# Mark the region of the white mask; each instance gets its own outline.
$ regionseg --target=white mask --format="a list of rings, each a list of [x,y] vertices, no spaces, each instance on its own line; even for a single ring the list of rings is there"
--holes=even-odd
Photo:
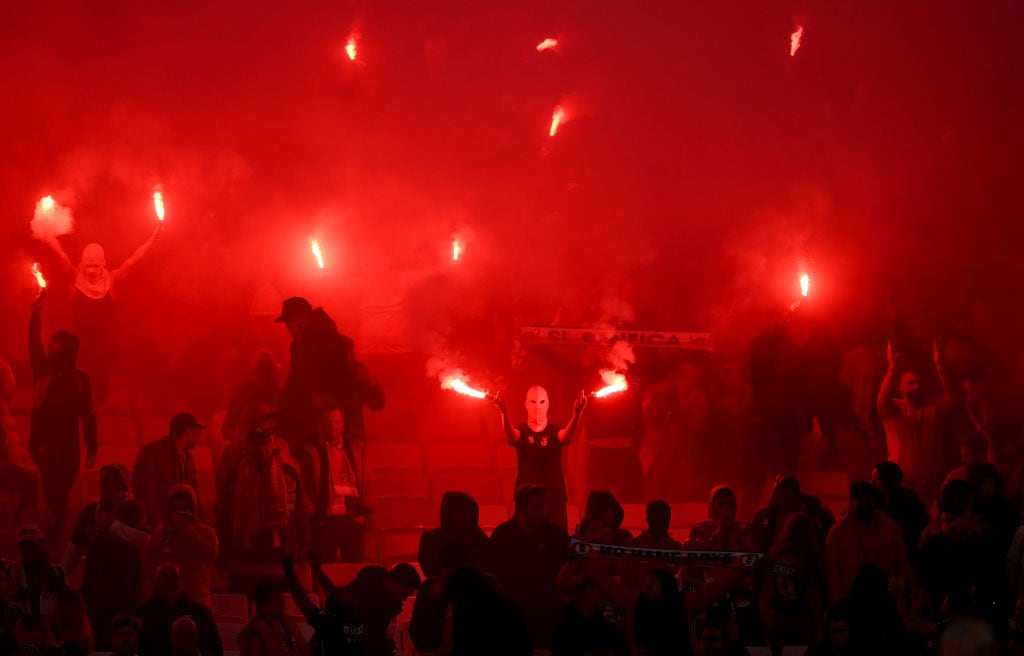
[[[540,386],[534,386],[527,392],[525,404],[528,416],[528,424],[530,428],[536,431],[540,431],[546,428],[548,422],[547,418],[549,406],[548,392]]]

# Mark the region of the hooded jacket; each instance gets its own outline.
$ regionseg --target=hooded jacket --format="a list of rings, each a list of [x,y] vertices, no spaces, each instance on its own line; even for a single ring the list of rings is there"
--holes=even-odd
[[[195,491],[190,485],[180,484],[171,488],[168,494],[162,524],[150,540],[144,559],[146,572],[152,572],[162,563],[170,562],[178,566],[181,573],[184,592],[192,600],[210,608],[212,601],[210,588],[211,570],[217,558],[219,545],[215,529],[196,518],[197,502]],[[188,498],[193,514],[192,522],[176,527],[171,516],[171,501],[179,497]]]
[[[80,425],[88,456],[94,456],[98,450],[96,417],[93,405],[91,384],[87,375],[76,368],[79,343],[76,337],[64,331],[57,331],[52,338],[62,346],[59,353],[47,355],[44,349],[41,336],[42,325],[41,306],[37,306],[30,315],[29,332],[29,353],[34,379],[33,406],[30,433],[30,450],[38,466],[47,461],[50,453],[60,452],[62,458],[78,460]]]
[[[459,542],[464,546],[469,560],[468,564],[479,568],[485,566],[488,558],[489,540],[486,534],[479,526],[479,504],[469,495],[462,492],[446,492],[442,499],[440,511],[440,527],[423,532],[419,543],[418,560],[425,576],[436,576],[442,572],[442,551],[448,542]],[[460,506],[468,511],[470,522],[464,526],[454,525],[453,516]]]

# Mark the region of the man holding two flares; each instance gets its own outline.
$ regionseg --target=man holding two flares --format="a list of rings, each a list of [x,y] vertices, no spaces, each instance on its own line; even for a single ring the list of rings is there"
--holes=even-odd
[[[562,464],[562,448],[569,443],[577,428],[587,403],[587,395],[582,390],[574,403],[572,417],[565,427],[548,422],[549,399],[546,389],[535,385],[527,392],[525,404],[528,416],[527,422],[515,428],[510,421],[504,399],[499,395],[493,399],[501,415],[503,429],[510,445],[516,449],[518,467],[515,490],[527,484],[544,485],[547,489],[547,510],[550,521],[566,529],[567,519],[566,506],[567,494]]]

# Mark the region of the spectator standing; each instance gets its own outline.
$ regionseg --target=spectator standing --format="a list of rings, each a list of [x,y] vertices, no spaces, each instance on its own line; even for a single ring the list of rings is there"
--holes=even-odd
[[[440,527],[424,531],[420,540],[418,552],[418,561],[425,575],[430,576],[437,576],[443,569],[441,562],[442,551],[454,542],[460,544],[467,558],[464,563],[482,569],[487,563],[489,544],[488,535],[479,527],[479,504],[467,493],[450,491],[443,494],[440,510]]]
[[[24,615],[35,617],[48,617],[52,611],[56,597],[60,592],[68,587],[64,570],[52,564],[45,544],[43,531],[36,525],[25,525],[16,531],[16,540],[21,557],[11,565],[10,586],[13,591],[11,600],[20,607]]]
[[[825,571],[818,548],[815,523],[805,513],[791,513],[768,557],[761,597],[761,606],[770,646],[777,651],[787,645],[806,645],[813,641],[823,610]]]
[[[190,485],[198,493],[196,468],[191,450],[199,445],[206,427],[191,414],[181,413],[171,418],[168,435],[161,439],[144,445],[137,454],[132,481],[132,488],[136,498],[145,506],[147,514],[153,524],[158,526],[165,516],[167,495],[172,487],[181,484]]]
[[[895,463],[886,461],[875,465],[871,473],[871,482],[881,495],[882,508],[897,524],[900,528],[909,561],[915,561],[918,540],[929,521],[926,507],[915,491],[903,487],[903,474],[901,468]]]
[[[139,640],[141,629],[141,623],[136,616],[126,614],[117,616],[111,624],[111,652],[113,656],[139,656]]]
[[[194,488],[180,483],[169,490],[164,519],[150,541],[144,559],[148,571],[155,571],[156,567],[165,562],[171,562],[178,566],[182,576],[185,594],[193,601],[211,607],[211,571],[218,555],[219,545],[215,529],[197,518],[197,501]]]
[[[165,656],[169,654],[173,626],[176,620],[182,617],[188,617],[196,624],[199,637],[199,649],[204,656],[223,656],[224,649],[210,610],[206,607],[188,598],[184,592],[181,572],[175,564],[165,563],[158,567],[155,574],[156,582],[154,595],[140,607],[137,615],[142,624],[139,652],[145,656]]]
[[[238,645],[241,656],[309,656],[309,649],[301,632],[293,619],[285,615],[285,601],[284,594],[286,587],[284,582],[273,578],[266,578],[258,582],[252,595],[255,610],[254,614],[238,637]]]

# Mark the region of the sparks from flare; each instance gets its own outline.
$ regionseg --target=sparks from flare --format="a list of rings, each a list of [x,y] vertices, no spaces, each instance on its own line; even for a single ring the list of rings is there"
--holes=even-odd
[[[345,51],[348,57],[351,61],[355,61],[357,56],[357,40],[355,36],[350,36],[347,41],[345,48]]]
[[[543,52],[543,51],[556,48],[558,45],[558,40],[554,38],[545,38],[542,42],[537,45],[536,48],[538,52]]]
[[[164,201],[162,192],[158,191],[154,191],[153,196],[153,201],[156,214],[158,221],[162,222],[164,221],[165,213]]]
[[[628,390],[628,382],[626,378],[623,374],[612,371],[603,371],[601,374],[606,386],[593,393],[594,398],[602,398]]]
[[[39,269],[38,263],[33,263],[31,267],[31,271],[37,283],[40,290],[46,289],[47,283],[45,278]]]
[[[553,113],[549,131],[549,137],[555,137],[561,124],[566,120],[566,112],[562,106],[557,106]]]
[[[318,266],[322,271],[325,267],[324,260],[323,256],[318,240],[312,238],[310,242],[311,247],[311,251],[317,262]]]
[[[460,242],[457,240],[453,240],[452,245],[452,261],[458,261],[460,258],[462,250]]]
[[[460,376],[450,375],[442,378],[441,385],[443,389],[449,389],[458,393],[464,395],[479,399],[483,399],[488,398],[489,394],[487,392],[475,389],[469,386]]]
[[[790,56],[793,58],[801,46],[802,36],[804,28],[799,24],[791,34],[791,41]]]
[[[800,281],[801,297],[807,297],[809,292],[810,279],[808,274],[804,274],[800,276]]]

